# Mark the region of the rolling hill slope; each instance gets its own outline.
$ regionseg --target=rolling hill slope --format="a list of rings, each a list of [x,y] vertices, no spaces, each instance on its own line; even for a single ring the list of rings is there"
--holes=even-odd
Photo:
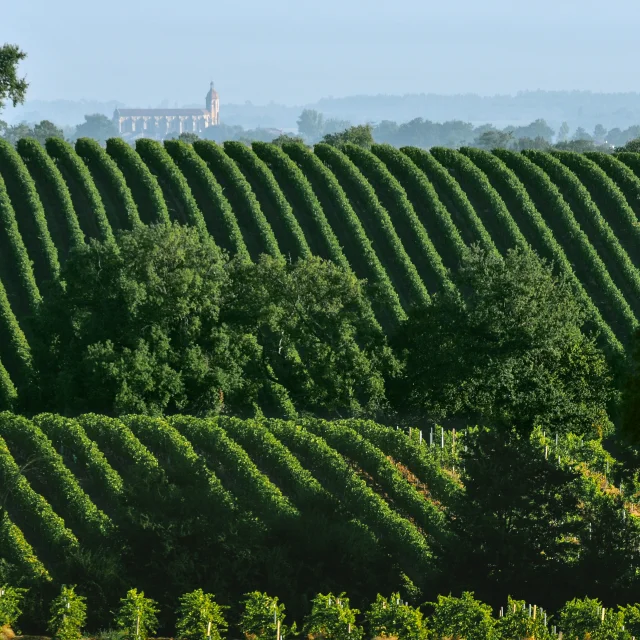
[[[105,151],[83,139],[74,147],[51,139],[43,150],[23,142],[16,151],[6,144],[0,146],[0,320],[11,336],[0,348],[5,393],[0,389],[0,408],[6,407],[21,387],[29,357],[22,335],[26,328],[25,318],[39,301],[43,282],[56,273],[73,245],[93,237],[110,241],[119,229],[171,219],[194,225],[231,253],[253,261],[262,253],[293,258],[311,253],[336,261],[376,286],[380,293],[374,310],[385,329],[392,331],[413,304],[428,303],[431,295],[451,285],[447,269],[455,269],[467,246],[476,242],[498,253],[519,245],[530,245],[568,277],[586,309],[589,323],[609,350],[622,351],[637,326],[640,309],[640,266],[638,205],[640,154],[622,154],[619,159],[581,154],[434,149],[430,153],[416,148],[397,149],[377,144],[369,151],[348,145],[341,151],[319,144],[314,152],[292,145],[254,144],[253,151],[236,144],[218,145],[202,141],[190,146],[172,140],[164,144],[142,139],[134,150],[119,140],[110,140]]]

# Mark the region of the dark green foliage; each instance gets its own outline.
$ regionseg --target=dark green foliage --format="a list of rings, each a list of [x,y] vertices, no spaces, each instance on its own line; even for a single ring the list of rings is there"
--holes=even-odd
[[[447,272],[425,228],[419,219],[403,188],[378,157],[355,144],[348,143],[343,146],[343,151],[362,173],[373,187],[380,202],[390,214],[390,218],[406,251],[428,290],[433,292],[450,286]]]
[[[17,65],[28,56],[16,45],[12,45],[7,43],[0,47],[0,112],[4,107],[7,99],[10,100],[14,107],[24,102],[28,85],[25,78],[19,78],[17,72]]]
[[[273,175],[265,163],[258,158],[252,150],[240,142],[229,141],[224,143],[225,152],[234,160],[241,170],[260,200],[261,206],[264,211],[284,253],[292,259],[310,256],[310,250],[301,228],[290,206]]]
[[[60,269],[57,252],[50,236],[43,208],[34,183],[24,163],[14,148],[6,141],[0,139],[0,173],[4,180],[7,192],[16,215],[19,230],[33,265],[33,271],[37,282],[40,287],[44,281],[55,279]]]
[[[136,205],[131,192],[127,185],[123,174],[116,163],[96,141],[90,138],[84,137],[77,140],[75,144],[75,150],[87,166],[102,198],[111,227],[115,230],[124,229],[131,229],[141,223]]]
[[[30,138],[24,138],[17,142],[17,149],[35,182],[38,193],[43,204],[48,226],[50,230],[52,239],[62,261],[66,260],[69,252],[73,247],[82,245],[85,240],[84,235],[80,227],[68,188],[59,170],[42,145]]]
[[[136,150],[149,169],[156,177],[163,191],[164,199],[168,206],[170,219],[194,226],[204,236],[208,234],[203,217],[193,196],[185,178],[162,144],[154,140],[142,138],[136,142]]]
[[[259,410],[289,416],[295,408],[329,415],[346,410],[348,415],[375,414],[386,406],[383,372],[393,373],[395,363],[380,329],[368,310],[363,291],[355,276],[317,258],[291,264],[265,257],[256,265],[241,260],[228,264],[211,239],[202,237],[197,230],[173,225],[138,228],[121,236],[120,246],[94,243],[75,252],[62,270],[65,285],[46,299],[36,318],[36,357],[43,408],[73,413],[98,410],[109,415],[136,411],[154,414],[188,411],[199,416],[218,412],[226,407],[242,412]]]
[[[374,139],[372,133],[373,130],[371,125],[362,125],[352,126],[340,132],[326,134],[322,139],[322,143],[328,144],[333,146],[340,147],[346,144],[352,144],[366,149],[370,149],[374,143]]]
[[[478,422],[506,428],[516,425],[525,432],[539,425],[548,430],[605,434],[611,431],[612,425],[607,414],[607,407],[614,394],[609,366],[593,341],[582,333],[584,314],[564,276],[555,279],[550,268],[542,264],[531,250],[510,251],[504,260],[490,253],[474,250],[468,255],[454,279],[461,293],[445,293],[436,297],[431,306],[415,312],[404,328],[399,344],[407,353],[406,374],[399,386],[399,392],[414,410],[414,417],[427,416],[437,419],[463,417],[465,424]]]
[[[204,160],[196,153],[192,146],[175,140],[168,140],[164,143],[166,149],[185,177],[200,209],[203,214],[207,229],[219,247],[242,259],[249,259],[249,255],[236,217],[221,187],[214,177]]]
[[[318,144],[315,148],[315,153],[334,174],[347,194],[352,205],[359,215],[376,251],[381,258],[399,296],[405,311],[413,305],[427,304],[430,298],[426,288],[400,240],[388,213],[380,203],[373,188],[347,156],[339,150],[326,144]]]
[[[53,158],[66,181],[80,224],[87,238],[93,238],[107,242],[114,242],[113,233],[100,195],[86,166],[70,144],[61,139],[51,138],[46,141],[47,152]]]
[[[38,356],[43,394],[65,412],[97,411],[108,414],[136,411],[153,414],[183,410],[198,413],[215,412],[223,406],[223,390],[236,388],[243,360],[239,344],[228,344],[228,337],[218,323],[222,291],[225,280],[222,257],[211,240],[201,239],[196,230],[174,226],[139,227],[121,236],[120,250],[114,245],[93,243],[81,249],[66,263],[62,276],[67,287],[46,299],[39,315]]]
[[[302,145],[286,143],[282,148],[303,171],[321,202],[322,208],[351,266],[358,277],[367,279],[371,291],[375,291],[372,303],[383,325],[392,327],[405,317],[398,296],[367,235],[360,220],[353,209],[344,191],[334,175],[313,152]]]
[[[116,163],[123,174],[127,184],[132,193],[141,220],[144,224],[163,223],[169,221],[169,213],[160,187],[156,178],[150,171],[141,159],[137,152],[123,140],[116,138],[107,139],[106,151]]]
[[[238,223],[242,231],[243,237],[252,259],[255,260],[264,253],[277,257],[282,255],[274,234],[250,186],[235,163],[225,153],[221,147],[210,141],[196,141],[193,146],[196,151],[205,162],[225,192],[238,219]]]

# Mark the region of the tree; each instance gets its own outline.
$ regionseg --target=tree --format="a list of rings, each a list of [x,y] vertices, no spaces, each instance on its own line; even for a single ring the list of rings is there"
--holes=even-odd
[[[514,149],[520,151],[528,149],[547,150],[553,145],[544,138],[539,136],[534,139],[528,137],[524,137],[520,138],[515,142]]]
[[[353,126],[341,132],[332,134],[327,134],[322,138],[322,142],[331,145],[338,147],[347,143],[351,143],[369,149],[374,143],[372,126],[369,124],[363,125]]]
[[[294,143],[303,144],[304,146],[305,142],[304,139],[298,136],[294,136],[287,134],[281,134],[272,140],[272,144],[281,147],[285,144]]]
[[[566,121],[562,123],[560,128],[558,132],[557,140],[558,142],[562,142],[568,139],[570,128],[567,122]]]
[[[176,139],[180,141],[188,144],[192,144],[196,141],[200,139],[198,135],[192,132],[181,132]]]
[[[214,596],[210,594],[205,594],[201,588],[190,593],[184,594],[180,599],[180,604],[177,611],[177,617],[176,630],[179,638],[186,640],[221,640],[229,625],[224,618],[223,609],[228,607],[223,607],[214,601]]]
[[[104,145],[109,138],[118,137],[119,135],[117,127],[113,120],[102,114],[98,113],[84,116],[86,122],[77,125],[73,137],[74,140],[82,137],[92,138]]]
[[[168,224],[139,228],[120,234],[118,244],[93,242],[73,252],[62,269],[63,287],[53,287],[38,311],[33,327],[35,335],[32,345],[38,380],[29,403],[34,403],[38,394],[43,408],[65,413],[90,411],[116,415],[135,412],[156,415],[183,412],[209,416],[227,409],[246,416],[261,411],[269,415],[293,417],[298,409],[328,416],[373,414],[386,408],[385,372],[396,360],[373,316],[362,284],[353,274],[328,261],[313,257],[291,264],[284,260],[264,257],[255,263],[226,259],[209,236],[204,237],[194,228]]]
[[[333,134],[349,129],[352,125],[351,121],[332,118],[325,120],[323,131],[323,135]]]
[[[314,110],[305,109],[302,112],[297,121],[298,129],[299,133],[307,139],[312,141],[316,141],[323,135],[324,123],[323,115],[319,112]]]
[[[593,140],[577,139],[574,139],[556,143],[553,148],[559,150],[570,151],[580,153],[591,151],[607,151],[608,147],[601,148],[597,147]]]
[[[581,140],[591,141],[593,140],[592,136],[582,127],[578,127],[572,136],[572,140],[577,141],[583,141]]]
[[[385,638],[403,638],[403,640],[426,640],[427,632],[422,612],[402,601],[399,593],[393,593],[388,599],[378,594],[375,601],[371,605],[365,615],[370,637]]]
[[[502,599],[503,594],[517,589],[521,593],[535,594],[559,573],[566,576],[569,569],[577,562],[577,547],[571,541],[582,532],[580,478],[578,472],[558,466],[552,455],[545,457],[544,448],[539,442],[540,432],[532,438],[513,429],[507,432],[494,429],[468,429],[461,444],[460,463],[465,490],[451,503],[454,535],[446,552],[447,563],[463,585],[470,585],[492,599]]]
[[[17,125],[9,126],[4,129],[3,138],[12,144],[15,145],[20,139],[28,137],[33,137],[33,130],[25,121]]]
[[[597,124],[594,129],[593,137],[594,141],[598,144],[602,144],[605,142],[607,135],[607,131],[602,124]]]
[[[624,146],[616,148],[616,151],[624,152],[628,152],[639,153],[640,151],[640,138],[636,138],[624,144]]]
[[[7,100],[10,100],[14,108],[24,102],[28,85],[25,78],[19,78],[17,74],[17,68],[20,62],[26,58],[27,54],[20,50],[18,46],[6,43],[0,49],[0,112],[4,108]]]
[[[483,133],[474,141],[473,146],[487,150],[491,150],[497,148],[508,148],[511,146],[513,139],[513,134],[510,132],[504,132],[496,130],[490,130]]]
[[[328,417],[373,415],[386,409],[385,373],[395,368],[395,358],[372,314],[361,281],[332,262],[313,257],[291,264],[264,256],[256,263],[235,262],[230,271],[229,302],[222,314],[222,320],[227,326],[234,327],[244,335],[254,335],[261,350],[253,359],[251,367],[246,369],[247,385],[262,388],[260,405],[266,411],[270,406],[277,415],[277,400],[273,386],[268,381],[278,382],[297,409]]]
[[[88,410],[111,415],[128,412],[156,415],[163,412],[184,411],[199,414],[216,413],[223,405],[223,390],[232,389],[241,375],[242,356],[228,340],[227,333],[218,321],[226,277],[223,256],[210,238],[203,239],[194,228],[184,228],[176,224],[138,228],[121,236],[119,246],[94,242],[75,251],[66,263],[62,273],[66,286],[54,288],[36,321],[41,341],[34,347],[41,364],[41,388],[60,410],[75,412]]]
[[[116,616],[116,626],[124,632],[126,640],[147,640],[148,637],[156,632],[158,625],[157,614],[159,610],[152,599],[146,598],[143,591],[139,592],[135,589],[131,589],[127,593],[126,597],[120,600],[121,604],[120,608]]]
[[[429,628],[433,635],[434,640],[442,638],[455,638],[467,640],[498,640],[499,636],[495,628],[497,622],[492,618],[490,606],[475,599],[473,592],[464,591],[461,598],[439,595],[436,602],[426,603],[435,608],[429,620]]]
[[[303,628],[303,633],[309,636],[329,640],[362,640],[364,633],[362,627],[356,625],[356,615],[361,612],[356,609],[351,609],[345,593],[341,593],[337,597],[331,593],[327,595],[319,594],[312,600],[312,612],[306,616]]]
[[[51,617],[48,626],[54,640],[79,640],[82,636],[82,629],[86,620],[86,598],[75,593],[75,586],[68,587],[63,585],[59,596],[55,598],[51,605]]]
[[[475,247],[468,252],[453,280],[456,287],[435,295],[430,306],[414,310],[399,332],[395,345],[406,357],[406,367],[394,394],[396,406],[413,408],[412,418],[439,420],[456,418],[467,424],[486,424],[509,431],[513,425],[528,434],[538,425],[550,432],[568,431],[601,436],[610,432],[613,426],[607,414],[608,404],[616,398],[609,365],[593,338],[583,334],[584,312],[564,275],[555,277],[551,268],[530,249],[510,250],[504,259],[495,253]]]
[[[44,120],[34,126],[32,135],[25,137],[32,137],[38,140],[43,146],[48,138],[59,138],[64,139],[64,134],[62,130],[54,124],[48,120]]]

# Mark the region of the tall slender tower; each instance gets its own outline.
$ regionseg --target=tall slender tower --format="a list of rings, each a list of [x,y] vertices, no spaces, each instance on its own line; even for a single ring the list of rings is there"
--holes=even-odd
[[[212,80],[210,84],[210,89],[206,96],[206,107],[207,111],[211,114],[211,125],[219,125],[219,97],[217,92],[214,88],[214,84]]]

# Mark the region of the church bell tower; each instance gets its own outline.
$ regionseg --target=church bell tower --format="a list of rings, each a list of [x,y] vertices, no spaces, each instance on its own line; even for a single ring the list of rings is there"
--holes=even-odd
[[[214,88],[214,84],[211,80],[209,92],[206,97],[206,107],[207,111],[211,114],[211,125],[219,125],[219,97],[217,92]]]

